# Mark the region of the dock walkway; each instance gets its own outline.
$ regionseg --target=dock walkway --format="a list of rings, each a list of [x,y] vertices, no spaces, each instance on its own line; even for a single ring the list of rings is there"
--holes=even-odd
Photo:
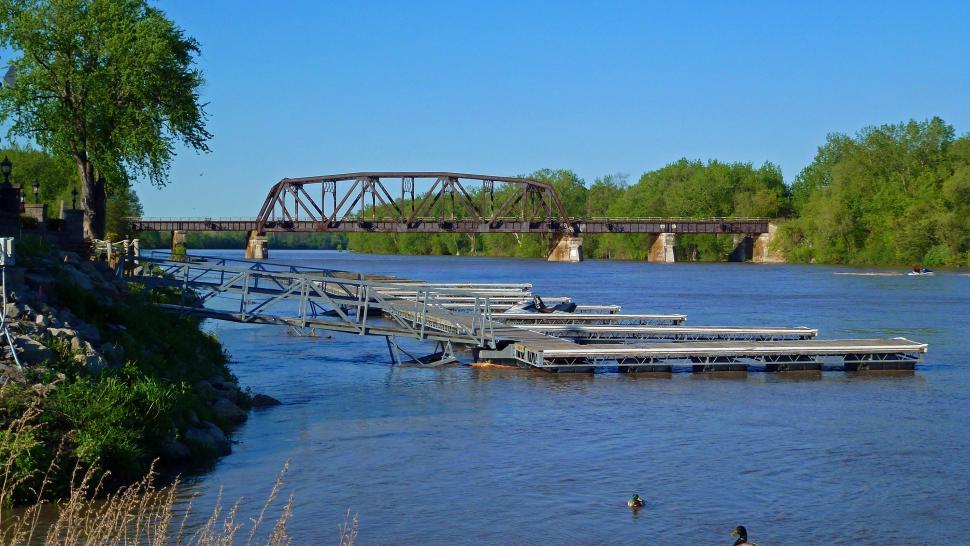
[[[438,284],[324,269],[218,258],[179,261],[162,258],[125,257],[118,263],[118,275],[130,275],[147,286],[182,287],[182,301],[165,305],[172,310],[218,320],[283,325],[299,329],[319,329],[387,337],[389,346],[399,337],[437,342],[441,348],[457,345],[470,349],[476,359],[560,372],[590,371],[600,368],[642,372],[667,372],[684,365],[694,372],[725,370],[816,370],[826,366],[848,370],[873,369],[912,369],[927,351],[927,345],[902,338],[830,340],[814,339],[818,332],[810,328],[684,326],[686,314],[619,314],[613,306],[595,306],[590,313],[502,313],[493,308],[532,296],[532,285]],[[125,260],[136,260],[131,268]]]

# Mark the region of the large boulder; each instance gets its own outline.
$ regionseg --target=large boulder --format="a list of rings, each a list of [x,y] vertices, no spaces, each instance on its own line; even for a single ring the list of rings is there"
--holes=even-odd
[[[217,397],[218,391],[214,388],[212,384],[205,380],[197,381],[193,386],[193,390],[204,400],[210,400]]]
[[[95,353],[93,354],[78,354],[74,356],[75,361],[86,366],[91,373],[96,374],[101,372],[107,365],[106,360],[100,355]]]
[[[11,328],[15,331],[26,335],[30,335],[37,337],[45,332],[46,328],[34,322],[24,321],[19,321],[11,324]]]
[[[216,389],[222,391],[236,390],[237,386],[230,380],[224,377],[216,375],[211,377],[207,380],[210,385]]]
[[[71,265],[69,265],[61,269],[66,276],[69,282],[74,284],[80,288],[88,291],[93,290],[94,286],[91,279],[88,275]]]
[[[94,325],[84,322],[77,318],[74,322],[75,329],[85,338],[93,343],[100,343],[101,339],[100,333]]]
[[[124,350],[122,346],[114,343],[106,343],[101,346],[100,351],[112,366],[118,367],[122,365],[124,361]]]
[[[4,308],[4,313],[7,319],[16,319],[20,318],[23,314],[23,310],[17,303],[13,302],[8,302]]]
[[[167,459],[175,461],[179,461],[188,459],[190,455],[190,450],[183,442],[174,437],[172,437],[165,441],[160,447],[161,455]]]
[[[77,337],[77,333],[74,329],[68,328],[48,328],[47,334],[51,337],[63,340],[69,343],[71,339]]]
[[[14,341],[15,344],[20,351],[21,357],[29,363],[38,363],[49,359],[53,357],[53,351],[45,345],[35,339],[25,336],[17,336]]]
[[[225,435],[219,427],[208,421],[203,421],[201,425],[188,428],[185,432],[184,437],[187,441],[193,442],[207,449],[215,451],[221,455],[225,455],[229,454],[231,450],[229,441]]]
[[[102,273],[97,268],[92,261],[85,261],[80,264],[80,269],[86,274],[90,277],[102,280]]]
[[[53,284],[55,280],[51,274],[34,270],[25,274],[25,283],[31,286],[36,287]]]
[[[240,408],[233,402],[225,398],[220,398],[211,406],[215,414],[235,424],[239,424],[243,422],[247,419],[247,415],[245,411]]]
[[[281,403],[280,401],[270,396],[263,394],[256,394],[252,397],[251,404],[253,408],[262,408],[280,405]]]
[[[14,363],[10,363],[0,362],[0,384],[3,384],[7,382],[11,382],[19,384],[25,384],[26,380],[22,369],[17,367]]]

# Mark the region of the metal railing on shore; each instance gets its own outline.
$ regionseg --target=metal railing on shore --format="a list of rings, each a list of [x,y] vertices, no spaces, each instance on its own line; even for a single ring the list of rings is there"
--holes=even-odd
[[[121,241],[113,242],[108,240],[92,239],[91,244],[92,255],[98,260],[111,261],[121,256],[140,256],[140,239],[126,239]]]

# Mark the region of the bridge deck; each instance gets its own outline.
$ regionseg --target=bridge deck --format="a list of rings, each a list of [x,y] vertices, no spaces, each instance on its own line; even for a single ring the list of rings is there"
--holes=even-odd
[[[305,220],[270,221],[261,226],[258,218],[125,218],[131,232],[154,231],[201,231],[205,232],[226,231],[246,232],[261,229],[267,232],[360,232],[383,233],[401,232],[422,233],[562,233],[566,228],[580,234],[617,233],[743,234],[754,235],[768,232],[769,219],[762,218],[571,218],[566,221],[539,221],[512,217],[498,218],[494,221],[474,220],[453,220],[431,217],[420,217],[405,221],[401,219],[346,219],[333,221]]]

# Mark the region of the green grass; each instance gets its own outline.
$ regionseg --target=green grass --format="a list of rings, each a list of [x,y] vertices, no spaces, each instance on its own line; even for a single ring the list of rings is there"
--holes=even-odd
[[[103,342],[120,344],[125,354],[123,365],[92,370],[77,360],[66,342],[50,342],[54,355],[49,361],[28,370],[28,384],[53,385],[44,396],[29,387],[6,386],[0,393],[0,430],[4,430],[33,404],[39,410],[37,425],[15,434],[0,434],[0,461],[4,453],[19,452],[12,466],[18,482],[8,500],[19,503],[34,502],[48,467],[53,469],[45,489],[45,498],[63,498],[71,489],[72,472],[77,464],[83,469],[96,468],[109,490],[132,482],[145,475],[167,439],[188,427],[192,416],[211,421],[228,431],[231,425],[215,416],[206,403],[206,393],[192,389],[193,383],[215,376],[234,380],[228,368],[229,357],[216,338],[202,330],[198,319],[166,312],[153,304],[178,300],[182,295],[173,290],[131,290],[113,303],[71,283],[66,275],[59,275],[49,296],[52,307],[68,307],[76,316],[99,329]],[[218,454],[191,445],[192,464],[203,469],[212,463]],[[34,262],[44,255],[44,247],[26,246],[25,254]]]

